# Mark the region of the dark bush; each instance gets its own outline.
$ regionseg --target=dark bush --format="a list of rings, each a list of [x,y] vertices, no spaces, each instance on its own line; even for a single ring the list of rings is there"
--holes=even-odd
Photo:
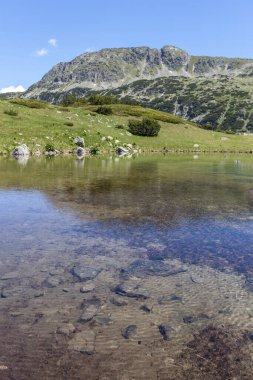
[[[69,106],[74,105],[77,100],[78,99],[74,96],[70,94],[66,94],[63,98],[62,103],[61,102],[62,106],[66,107]]]
[[[74,123],[72,122],[66,122],[63,124],[70,127],[74,126]]]
[[[100,152],[99,146],[97,145],[90,147],[90,154],[95,155],[99,154]]]
[[[133,119],[129,120],[129,132],[130,132],[135,135],[146,136],[157,136],[160,130],[160,124],[156,120],[148,118],[143,118],[141,121]]]
[[[114,112],[112,112],[112,108],[110,107],[100,106],[102,107],[100,107],[96,109],[96,113],[98,113],[104,115],[110,115]]]
[[[39,109],[47,108],[49,105],[47,102],[43,101],[36,100],[32,99],[23,99],[19,98],[21,99],[11,99],[10,102],[14,104],[16,104],[30,108]]]
[[[56,150],[55,149],[54,145],[49,143],[48,142],[45,146],[45,151],[48,152]]]
[[[89,104],[95,105],[118,104],[120,100],[115,97],[109,96],[95,95],[91,95],[87,100]]]
[[[120,124],[118,124],[114,127],[117,129],[124,129],[124,126]]]
[[[10,116],[18,116],[18,112],[11,110],[6,110],[5,109],[4,114],[6,114]]]

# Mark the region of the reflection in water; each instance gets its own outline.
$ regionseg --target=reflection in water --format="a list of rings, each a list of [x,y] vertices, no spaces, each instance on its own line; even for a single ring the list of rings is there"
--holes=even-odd
[[[253,165],[250,157],[198,156],[144,156],[136,158],[76,158],[30,159],[23,168],[13,159],[0,159],[0,239],[0,288],[1,292],[0,337],[5,344],[0,347],[0,372],[3,367],[3,379],[78,379],[82,377],[92,379],[186,379],[213,379],[252,378],[253,284],[253,218],[252,214],[253,196]]]

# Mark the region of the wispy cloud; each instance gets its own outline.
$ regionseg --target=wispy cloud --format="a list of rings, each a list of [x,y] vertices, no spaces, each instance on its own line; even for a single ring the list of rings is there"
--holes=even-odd
[[[36,53],[37,56],[40,57],[48,55],[48,50],[44,48],[37,50]]]
[[[4,93],[17,92],[23,92],[27,90],[21,85],[15,86],[11,85],[11,86],[0,89],[0,93]]]
[[[93,48],[87,48],[83,51],[85,52],[89,53],[87,52],[92,52],[96,50]]]
[[[50,38],[48,41],[49,45],[54,46],[52,47],[57,47],[58,46],[58,42],[57,39],[53,38]]]

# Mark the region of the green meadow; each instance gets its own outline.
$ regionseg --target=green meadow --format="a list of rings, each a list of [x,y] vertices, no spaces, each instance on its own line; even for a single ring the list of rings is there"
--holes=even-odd
[[[30,100],[17,99],[7,100],[3,98],[0,102],[0,154],[9,154],[18,144],[26,144],[33,153],[37,151],[44,152],[46,145],[50,144],[53,148],[65,153],[75,151],[75,146],[73,141],[76,136],[84,137],[86,148],[96,147],[103,153],[115,150],[116,146],[123,146],[127,144],[132,144],[134,148],[138,148],[144,151],[191,151],[244,152],[253,151],[253,135],[233,135],[203,129],[193,124],[167,113],[137,106],[117,104],[110,106],[112,110],[112,115],[102,115],[95,112],[98,106],[86,105],[70,107],[55,106],[47,103]],[[128,119],[148,117],[159,121],[161,128],[158,137],[147,137],[131,135],[128,130]]]

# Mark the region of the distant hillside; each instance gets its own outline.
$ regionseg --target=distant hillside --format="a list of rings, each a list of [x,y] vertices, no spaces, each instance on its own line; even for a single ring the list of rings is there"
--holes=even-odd
[[[231,78],[227,77],[213,78],[197,78],[171,77],[169,78],[160,78],[152,80],[141,80],[112,90],[102,91],[102,94],[111,95],[121,98],[126,97],[137,101],[143,106],[164,111],[169,112],[181,118],[195,122],[200,125],[209,125],[216,129],[237,131],[241,130],[245,132],[248,130],[253,132],[253,78]]]
[[[252,97],[253,71],[253,60],[236,58],[191,56],[183,50],[172,46],[166,46],[160,49],[152,49],[148,47],[104,49],[97,52],[84,53],[70,62],[57,64],[38,82],[31,86],[21,97],[44,100],[54,103],[59,103],[67,93],[82,97],[94,91],[113,94],[119,97],[129,96],[134,99],[139,101],[142,105],[170,112],[178,116],[203,124],[209,124],[215,128],[238,130],[253,130],[253,122],[251,114],[253,107]]]

